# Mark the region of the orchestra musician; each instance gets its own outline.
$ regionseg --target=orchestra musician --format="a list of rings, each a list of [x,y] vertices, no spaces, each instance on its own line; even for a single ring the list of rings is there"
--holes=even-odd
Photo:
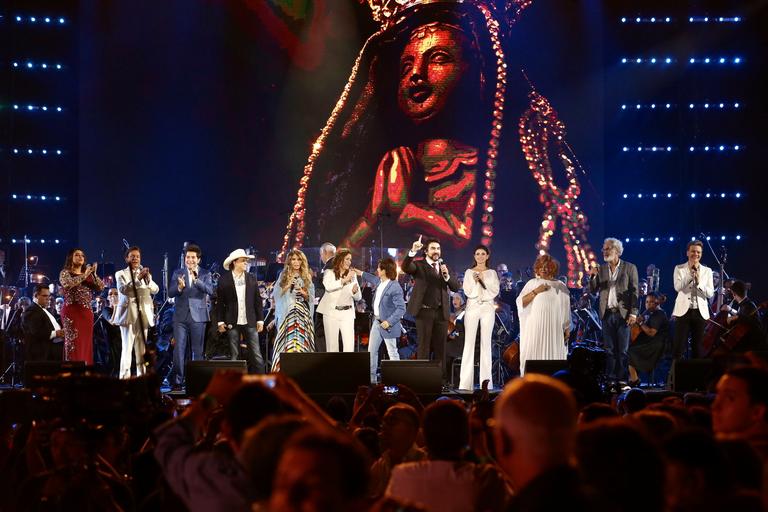
[[[632,343],[629,348],[628,354],[629,358],[629,386],[636,387],[640,385],[638,371],[649,373],[653,371],[664,352],[669,330],[669,322],[666,314],[660,307],[666,300],[666,296],[657,292],[649,292],[646,296],[646,310],[639,316],[635,325],[632,329]]]
[[[747,284],[740,280],[734,280],[730,288],[733,295],[733,301],[729,304],[722,306],[722,311],[727,312],[727,326],[735,330],[738,325],[740,338],[731,348],[736,352],[760,351],[768,349],[765,333],[762,331],[758,317],[758,306],[748,296]]]

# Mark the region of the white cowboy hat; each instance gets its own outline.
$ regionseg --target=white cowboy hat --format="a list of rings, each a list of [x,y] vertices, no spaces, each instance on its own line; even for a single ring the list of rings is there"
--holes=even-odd
[[[226,270],[230,270],[230,266],[236,259],[243,258],[253,259],[256,257],[253,255],[249,255],[242,249],[237,249],[231,252],[227,258],[223,261],[223,266]]]

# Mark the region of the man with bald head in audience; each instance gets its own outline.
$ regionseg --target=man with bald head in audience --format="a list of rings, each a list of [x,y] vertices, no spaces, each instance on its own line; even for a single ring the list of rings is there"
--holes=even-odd
[[[574,453],[578,411],[575,399],[570,389],[564,384],[546,375],[529,374],[513,381],[505,387],[495,406],[495,441],[497,461],[509,478],[516,495],[507,511],[548,511],[562,509],[571,512],[595,510],[592,500],[588,499],[575,467],[570,464]]]

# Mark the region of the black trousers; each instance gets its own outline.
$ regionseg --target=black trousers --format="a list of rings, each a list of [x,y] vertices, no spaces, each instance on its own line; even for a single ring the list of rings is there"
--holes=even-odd
[[[445,354],[445,348],[447,333],[448,322],[444,319],[442,308],[422,308],[416,316],[415,321],[417,329],[418,345],[417,355],[419,359],[431,359],[430,355],[434,352],[434,359],[441,362],[441,369],[443,376],[443,380],[446,381]]]
[[[685,352],[689,334],[691,338],[691,358],[696,358],[700,357],[699,348],[702,342],[707,321],[701,315],[698,309],[689,309],[685,315],[676,318],[675,322],[674,335],[673,356],[675,360],[679,360]]]

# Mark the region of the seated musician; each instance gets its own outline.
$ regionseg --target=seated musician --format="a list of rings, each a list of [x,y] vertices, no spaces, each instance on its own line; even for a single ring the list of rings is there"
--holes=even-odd
[[[734,336],[742,337],[729,348],[736,352],[743,352],[768,349],[768,345],[765,334],[760,327],[757,305],[747,296],[748,292],[746,283],[740,280],[734,280],[730,288],[734,300],[729,304],[722,306],[722,311],[728,312],[727,324]]]
[[[637,320],[637,328],[633,329],[632,334],[633,341],[628,350],[629,362],[629,372],[630,378],[629,385],[633,387],[639,386],[640,382],[638,371],[652,373],[664,352],[669,330],[669,322],[666,314],[660,307],[666,300],[666,296],[657,292],[649,292],[646,296],[646,309]]]

